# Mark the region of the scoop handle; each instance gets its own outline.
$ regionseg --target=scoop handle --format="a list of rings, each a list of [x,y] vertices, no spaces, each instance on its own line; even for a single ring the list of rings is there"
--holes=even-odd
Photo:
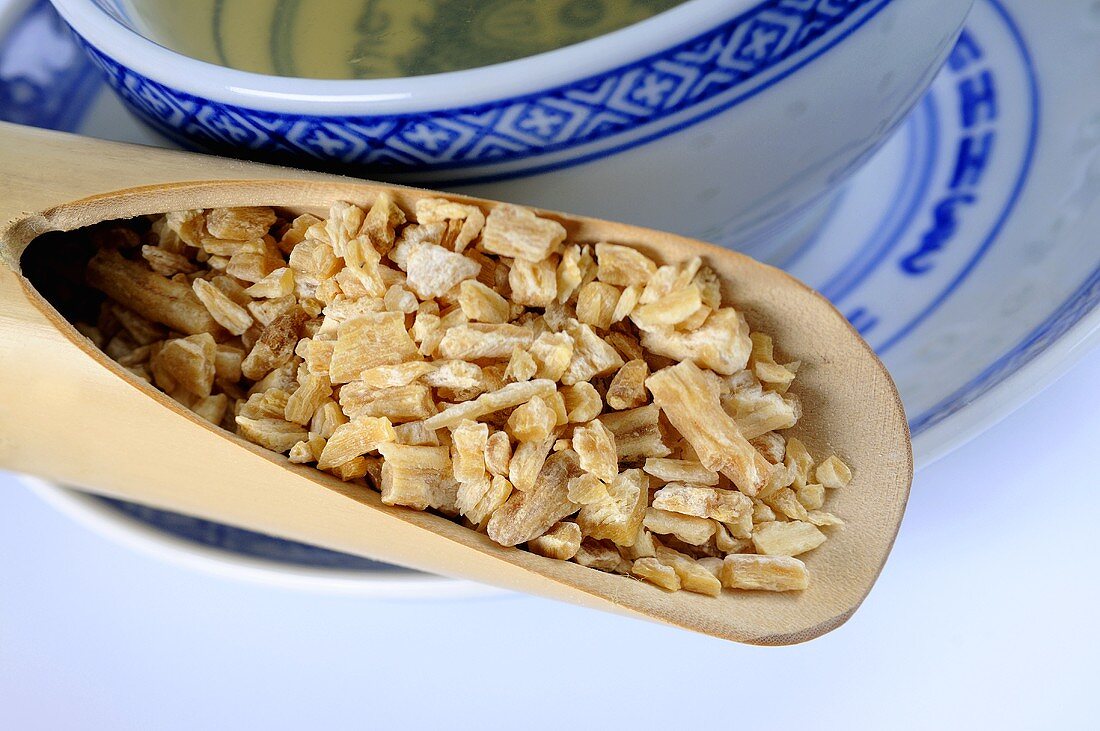
[[[336,177],[284,168],[156,147],[108,141],[0,121],[0,168],[4,173],[0,180],[0,261],[17,271],[19,256],[30,241],[45,231],[66,227],[50,213],[60,204],[86,200],[91,206],[103,193],[185,181],[287,178],[301,179],[332,179]]]

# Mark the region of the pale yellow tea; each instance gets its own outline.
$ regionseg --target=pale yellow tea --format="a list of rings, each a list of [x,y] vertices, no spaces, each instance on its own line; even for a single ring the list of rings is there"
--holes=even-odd
[[[621,28],[677,6],[686,0],[186,0],[127,0],[143,32],[154,41],[195,58],[246,71],[285,76],[335,79],[403,77],[466,69],[507,61],[574,44]]]

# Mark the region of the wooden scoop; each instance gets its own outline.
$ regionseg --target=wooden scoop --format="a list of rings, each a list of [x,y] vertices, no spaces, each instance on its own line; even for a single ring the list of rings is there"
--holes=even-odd
[[[682,591],[671,595],[649,584],[493,544],[487,537],[434,514],[383,505],[377,495],[249,443],[202,420],[116,365],[61,317],[20,272],[20,255],[33,239],[46,231],[69,230],[106,220],[192,208],[257,205],[323,213],[333,200],[368,201],[384,189],[407,211],[432,192],[93,139],[2,124],[0,136],[0,346],[3,368],[0,378],[0,466],[45,477],[99,493],[443,575],[464,578],[591,607],[654,620],[735,641],[776,645],[806,641],[841,625],[864,599],[880,572],[899,528],[912,479],[912,458],[907,425],[895,386],[870,348],[826,300],[790,276],[740,254],[670,234],[588,218],[553,214],[577,241],[614,241],[636,246],[661,262],[701,255],[723,278],[725,296],[744,312],[752,328],[771,334],[784,355],[802,361],[795,387],[806,412],[794,431],[816,456],[839,455],[853,468],[854,481],[831,496],[829,507],[847,522],[823,546],[803,556],[812,578],[808,590],[793,593],[725,592],[717,599]]]

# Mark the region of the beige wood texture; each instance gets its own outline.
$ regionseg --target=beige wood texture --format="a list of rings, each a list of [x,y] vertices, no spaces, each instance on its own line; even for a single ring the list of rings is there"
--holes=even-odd
[[[803,556],[811,573],[811,588],[801,593],[726,592],[718,599],[682,592],[671,595],[645,583],[495,545],[484,536],[435,515],[381,505],[377,495],[287,460],[206,423],[113,363],[63,320],[18,272],[20,252],[41,231],[70,229],[106,219],[210,206],[265,205],[320,212],[335,198],[368,204],[379,190],[389,190],[406,210],[429,192],[0,125],[0,226],[0,467],[39,475],[97,492],[440,574],[470,579],[599,609],[655,620],[731,640],[772,645],[803,642],[841,625],[858,607],[879,575],[901,522],[912,476],[912,457],[906,421],[892,380],[867,345],[827,301],[788,275],[738,254],[689,239],[621,224],[556,214],[575,240],[628,243],[665,262],[700,254],[721,274],[726,296],[745,312],[753,328],[773,334],[780,353],[803,362],[795,388],[806,410],[797,432],[816,455],[838,454],[854,468],[854,482],[831,497],[830,507],[848,522],[821,547]]]

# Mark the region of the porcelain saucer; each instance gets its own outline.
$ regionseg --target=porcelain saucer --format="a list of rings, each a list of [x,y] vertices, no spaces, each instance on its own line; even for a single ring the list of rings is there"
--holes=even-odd
[[[880,354],[897,382],[908,412],[918,463],[926,464],[965,442],[1040,391],[1100,339],[1100,83],[1100,2],[1077,0],[1041,4],[1022,0],[979,0],[956,47],[931,89],[900,130],[835,197],[817,233],[798,250],[762,253],[829,297]],[[128,115],[90,65],[45,0],[0,0],[0,119],[101,137],[163,145],[169,144]],[[359,559],[150,509],[40,486],[39,490],[107,530],[204,556],[210,560],[282,578],[292,573],[313,587],[359,586],[375,594],[431,593],[447,582]]]

